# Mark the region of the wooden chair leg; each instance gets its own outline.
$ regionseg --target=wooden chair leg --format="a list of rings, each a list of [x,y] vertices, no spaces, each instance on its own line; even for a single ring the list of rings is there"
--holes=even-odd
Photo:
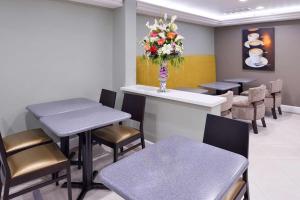
[[[9,189],[10,187],[8,182],[6,181],[4,185],[4,189],[3,200],[8,200],[9,198]]]
[[[0,198],[1,200],[2,190],[3,185],[1,179],[0,182]],[[0,167],[0,169],[1,169],[1,168]]]
[[[277,119],[276,109],[274,108],[270,109],[272,110],[272,114],[274,119]]]
[[[114,154],[114,161],[112,162],[117,162],[118,160],[118,146],[116,146],[113,148]]]
[[[68,200],[72,200],[72,193],[71,180],[71,176],[70,167],[71,166],[67,167],[67,180],[68,194]]]
[[[257,123],[256,120],[253,120],[252,122],[253,130],[255,134],[259,134],[258,133]]]
[[[78,167],[77,165],[78,169],[81,169],[82,157],[82,142],[79,137],[78,155]]]
[[[250,200],[249,191],[249,185],[247,182],[247,186],[245,187],[247,187],[246,191],[244,195],[244,200]]]
[[[264,116],[261,120],[263,125],[263,127],[267,127],[266,124]]]
[[[52,176],[52,180],[56,179],[59,175],[58,172],[57,173],[53,173]],[[57,187],[59,185],[59,181],[58,181],[55,182]]]
[[[144,134],[141,134],[141,141],[142,147],[144,150],[145,146]]]
[[[282,115],[282,111],[280,106],[279,105],[278,110],[279,114]]]

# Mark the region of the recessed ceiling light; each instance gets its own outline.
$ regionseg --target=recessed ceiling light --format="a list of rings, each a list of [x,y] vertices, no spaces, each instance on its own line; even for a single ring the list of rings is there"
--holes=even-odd
[[[247,2],[249,0],[238,0],[241,2]]]
[[[256,10],[260,10],[264,9],[264,6],[258,6],[257,5]]]

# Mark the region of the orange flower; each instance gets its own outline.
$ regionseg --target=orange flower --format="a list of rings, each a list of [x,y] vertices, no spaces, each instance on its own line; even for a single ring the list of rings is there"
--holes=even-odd
[[[158,45],[163,45],[165,41],[166,40],[162,38],[157,41]]]
[[[149,43],[146,43],[144,47],[145,50],[148,51],[150,50],[150,46]]]
[[[167,38],[172,39],[174,39],[175,38],[177,34],[174,32],[168,32],[167,34]]]

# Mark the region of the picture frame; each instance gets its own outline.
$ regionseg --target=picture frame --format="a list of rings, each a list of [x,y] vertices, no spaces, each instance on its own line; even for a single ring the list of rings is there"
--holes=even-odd
[[[242,30],[242,41],[243,69],[248,70],[274,71],[275,71],[275,28],[252,28],[248,29]]]

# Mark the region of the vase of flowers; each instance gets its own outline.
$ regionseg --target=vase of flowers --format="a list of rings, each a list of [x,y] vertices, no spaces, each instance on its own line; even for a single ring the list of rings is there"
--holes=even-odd
[[[148,21],[146,25],[149,30],[149,34],[141,41],[141,44],[144,49],[144,53],[143,57],[151,61],[151,62],[160,66],[159,73],[160,88],[159,91],[162,92],[166,92],[166,87],[168,76],[168,62],[174,67],[179,67],[184,60],[183,55],[183,41],[184,37],[177,32],[178,26],[175,24],[176,16],[172,16],[169,21],[166,13],[163,19],[155,20],[153,25],[150,25]]]

